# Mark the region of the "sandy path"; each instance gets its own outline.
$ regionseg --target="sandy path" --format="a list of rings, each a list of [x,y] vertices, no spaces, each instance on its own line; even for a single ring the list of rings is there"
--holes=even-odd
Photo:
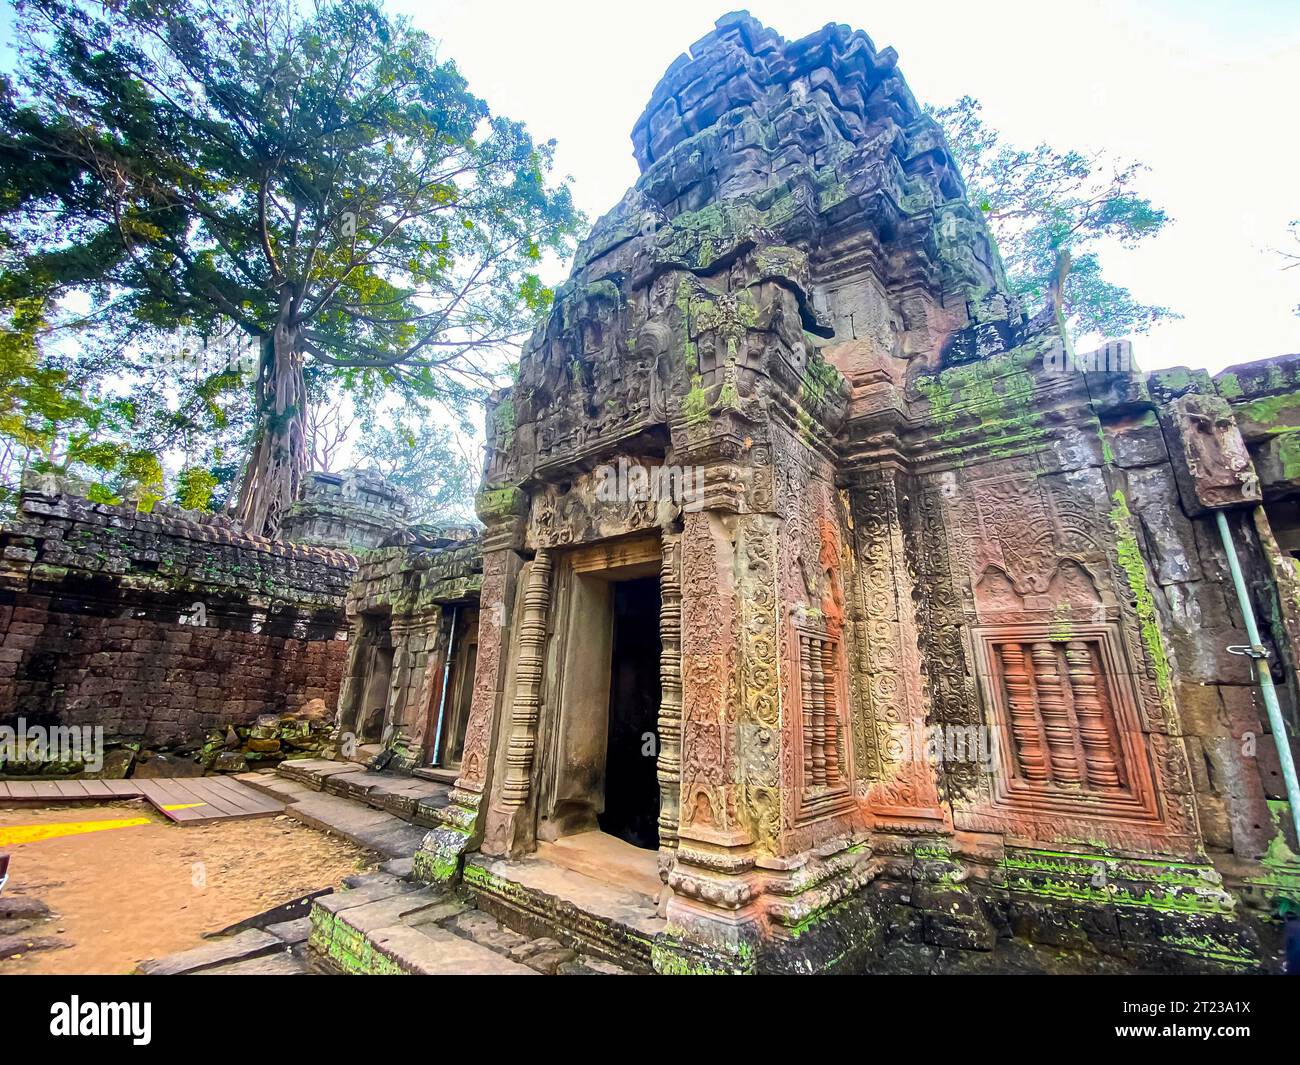
[[[282,817],[218,822],[207,826],[182,827],[168,822],[141,800],[92,806],[67,805],[0,809],[0,830],[13,826],[149,817],[148,824],[38,840],[6,848],[13,857],[6,894],[28,894],[43,900],[58,917],[30,929],[26,934],[57,936],[72,945],[66,949],[37,952],[0,961],[0,975],[35,973],[126,973],[141,960],[201,945],[201,936],[315,889],[339,883],[343,877],[369,867],[370,855],[348,843]]]

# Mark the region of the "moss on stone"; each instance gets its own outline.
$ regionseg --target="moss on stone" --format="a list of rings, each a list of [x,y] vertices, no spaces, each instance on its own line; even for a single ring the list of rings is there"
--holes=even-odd
[[[1116,557],[1128,584],[1139,624],[1141,638],[1162,699],[1167,709],[1171,708],[1172,692],[1171,669],[1160,628],[1155,600],[1148,584],[1145,563],[1136,536],[1131,512],[1122,490],[1116,490],[1112,497],[1113,506],[1109,516],[1116,539]]]
[[[817,406],[823,406],[829,393],[839,394],[846,389],[844,379],[838,370],[818,354],[814,352],[809,355],[801,383],[801,398]]]
[[[1240,398],[1244,393],[1236,373],[1224,373],[1214,380],[1217,390],[1222,397],[1230,400]]]
[[[1236,417],[1266,428],[1283,430],[1295,428],[1300,428],[1300,394],[1291,392],[1263,397],[1235,408]]]
[[[681,408],[683,418],[687,426],[695,427],[708,421],[710,407],[707,395],[702,385],[702,380],[697,373],[692,379],[692,387],[682,401]]]

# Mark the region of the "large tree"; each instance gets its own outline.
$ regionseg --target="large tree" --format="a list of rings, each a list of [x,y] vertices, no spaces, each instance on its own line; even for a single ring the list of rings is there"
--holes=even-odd
[[[549,184],[553,144],[536,145],[523,126],[490,113],[450,62],[439,60],[430,37],[364,0],[339,0],[304,9],[292,0],[201,0],[196,5],[154,0],[17,0],[20,73],[0,88],[0,301],[38,300],[48,307],[67,307],[69,293],[85,292],[91,309],[78,317],[216,336],[232,324],[257,339],[257,427],[236,510],[249,529],[274,535],[308,468],[306,368],[313,365],[343,389],[455,400],[487,382],[502,346],[519,340],[550,297],[534,270],[546,249],[566,253],[578,222],[567,188]]]
[[[1101,155],[1057,150],[1043,143],[1028,151],[1008,144],[982,120],[980,103],[967,95],[948,107],[927,109],[943,128],[966,183],[970,201],[983,212],[996,239],[1012,289],[1036,309],[1053,303],[1063,326],[1074,333],[1116,337],[1149,330],[1156,322],[1179,316],[1166,307],[1141,303],[1129,290],[1104,278],[1096,246],[1110,240],[1129,248],[1156,235],[1170,222],[1166,213],[1136,191],[1136,180],[1144,168],[1136,162],[1116,163]]]
[[[128,496],[146,506],[163,496],[163,454],[202,440],[200,458],[210,458],[213,442],[239,431],[240,400],[249,393],[233,373],[210,373],[187,380],[173,369],[150,364],[135,373],[119,360],[41,353],[37,339],[46,329],[39,301],[21,301],[0,316],[0,513],[14,505],[23,475],[28,472],[66,474],[84,482],[90,497],[102,502],[117,501]],[[116,386],[111,392],[102,386],[111,375]]]

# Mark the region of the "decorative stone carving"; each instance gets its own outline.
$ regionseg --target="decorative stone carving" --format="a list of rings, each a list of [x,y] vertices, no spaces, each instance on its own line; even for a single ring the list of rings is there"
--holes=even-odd
[[[676,535],[664,535],[660,587],[661,600],[660,625],[661,652],[660,663],[660,705],[658,721],[659,752],[657,762],[661,806],[658,820],[661,851],[671,852],[677,844],[680,815],[680,797],[682,746],[682,728],[681,577],[680,538]],[[660,874],[666,876],[666,866],[672,854],[665,854]]]
[[[1190,514],[1227,507],[1258,503],[1262,498],[1258,476],[1227,401],[1218,396],[1189,393],[1178,398],[1162,410],[1162,420],[1185,508]]]
[[[502,801],[508,807],[522,807],[529,799],[542,681],[547,616],[550,600],[551,557],[548,550],[540,550],[529,568],[519,631],[519,646],[516,664],[514,700],[512,704]]]
[[[660,82],[633,134],[639,181],[586,238],[548,316],[523,349],[517,383],[489,404],[480,674],[452,829],[472,837],[486,792],[489,853],[526,851],[548,788],[566,772],[554,735],[574,687],[556,673],[540,715],[542,667],[565,669],[570,602],[600,599],[561,580],[551,603],[549,569],[659,535],[658,833],[669,931],[655,949],[660,969],[745,968],[762,949],[782,950],[876,875],[957,894],[968,879],[1004,891],[1009,839],[1048,850],[1083,846],[1188,863],[1204,857],[1165,632],[1174,622],[1159,587],[1213,566],[1146,566],[1144,536],[1124,493],[1167,471],[1151,411],[1179,397],[1117,376],[1053,372],[1062,341],[1046,316],[1030,321],[1006,288],[995,250],[938,130],[910,97],[891,52],[838,25],[789,43],[741,13],[726,17]],[[1186,391],[1178,407],[1201,433],[1187,461],[1205,484],[1249,498],[1249,471],[1225,440],[1221,416]],[[703,489],[699,503],[596,491],[604,467],[696,469]],[[501,652],[512,576],[534,550],[509,663]],[[945,745],[955,733],[977,738],[986,758],[951,758]],[[620,572],[647,579],[646,560],[627,557]]]

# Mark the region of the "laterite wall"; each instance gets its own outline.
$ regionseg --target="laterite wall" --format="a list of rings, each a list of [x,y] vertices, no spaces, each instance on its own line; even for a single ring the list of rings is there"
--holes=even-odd
[[[29,479],[14,522],[0,530],[0,725],[22,717],[28,725],[102,725],[107,741],[137,741],[149,747],[198,746],[209,730],[252,723],[258,714],[291,712],[315,697],[335,708],[347,648],[343,601],[357,562],[349,553],[245,535],[224,519],[157,506],[152,513],[137,513],[133,507],[96,504],[68,493],[56,478]]]

